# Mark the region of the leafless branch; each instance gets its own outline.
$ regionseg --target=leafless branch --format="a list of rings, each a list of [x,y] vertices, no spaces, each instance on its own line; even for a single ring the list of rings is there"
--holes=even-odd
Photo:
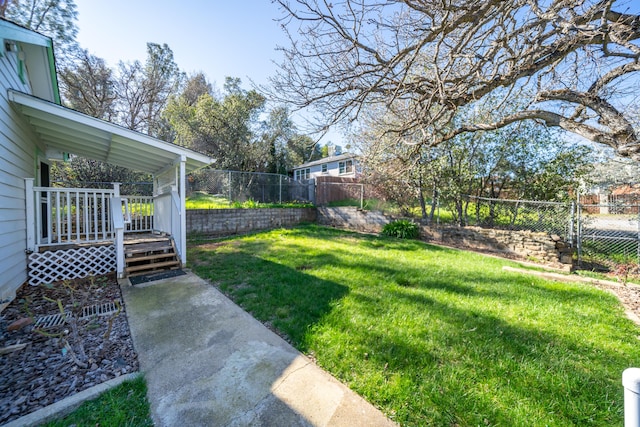
[[[627,108],[635,94],[621,90],[637,80],[640,69],[640,15],[629,12],[628,0],[560,0],[548,1],[524,0],[505,1],[497,0],[396,0],[378,1],[356,0],[276,0],[284,14],[281,21],[292,43],[281,49],[285,57],[277,76],[272,79],[271,96],[300,108],[314,107],[323,118],[322,127],[340,122],[357,120],[365,107],[382,106],[405,116],[392,130],[400,137],[413,132],[421,132],[423,144],[436,145],[459,133],[504,126],[519,120],[538,120],[549,126],[556,126],[614,148],[619,154],[639,158],[640,142]],[[515,113],[497,109],[482,122],[470,121],[457,125],[454,120],[459,112],[499,93],[529,94],[528,100],[521,100],[522,110]]]

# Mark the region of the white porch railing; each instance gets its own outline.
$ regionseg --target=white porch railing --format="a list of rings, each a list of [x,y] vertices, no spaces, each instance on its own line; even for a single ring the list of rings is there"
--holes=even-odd
[[[58,188],[44,187],[34,187],[35,199],[35,244],[36,248],[47,245],[52,246],[74,243],[93,243],[113,240],[114,236],[110,215],[110,203],[115,194],[115,189]]]
[[[125,232],[150,232],[154,230],[154,196],[121,196],[128,201],[128,204],[130,216],[130,222],[126,227]]]
[[[126,219],[124,232],[150,232],[154,230],[154,198],[150,196],[119,196],[119,184],[114,184],[114,189],[34,187],[32,179],[26,179],[27,194],[34,194],[33,200],[27,196],[28,246],[29,251],[37,251],[40,247],[47,246],[53,247],[71,244],[102,243],[116,240],[111,204],[114,197],[121,197],[122,212]]]

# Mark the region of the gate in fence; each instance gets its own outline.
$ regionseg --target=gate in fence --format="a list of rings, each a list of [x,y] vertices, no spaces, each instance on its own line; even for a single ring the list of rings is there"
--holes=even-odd
[[[576,247],[580,264],[584,267],[609,269],[621,264],[638,264],[640,260],[640,211],[638,203],[623,203],[619,201],[613,203],[580,203],[576,220],[577,226]]]
[[[593,197],[583,198],[576,203],[566,203],[495,199],[476,197],[469,197],[470,203],[466,217],[467,223],[488,227],[536,231],[559,235],[575,247],[579,265],[583,268],[609,270],[621,264],[640,264],[640,203],[614,198],[601,200]]]

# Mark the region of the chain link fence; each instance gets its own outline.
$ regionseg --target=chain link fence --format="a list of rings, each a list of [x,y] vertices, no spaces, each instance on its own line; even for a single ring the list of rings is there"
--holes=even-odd
[[[566,241],[571,242],[574,231],[574,225],[575,209],[574,204],[557,202],[498,199],[469,196],[465,214],[466,218],[466,223],[488,228],[497,228],[515,230],[528,230],[536,232],[545,232],[563,237]]]
[[[426,222],[433,224],[449,224],[472,225],[488,228],[542,232],[558,236],[575,249],[578,263],[582,268],[593,270],[613,270],[622,264],[640,264],[640,201],[636,195],[583,196],[576,202],[557,202],[503,199],[466,196],[454,198],[442,193],[436,200],[425,199]],[[323,182],[319,179],[316,190],[318,204],[340,205],[340,201],[348,201],[365,209],[376,204],[369,200],[374,192],[365,185],[352,182]],[[417,207],[410,211],[419,217],[421,209]],[[415,206],[420,205],[416,199]]]
[[[188,176],[187,197],[196,192],[206,193],[226,199],[230,203],[252,201],[263,203],[283,203],[296,202],[315,203],[314,180],[296,181],[289,177],[284,175],[268,173],[244,172],[225,170],[202,170]]]
[[[639,205],[635,203],[626,203],[622,200],[614,200],[612,204],[604,199],[605,203],[582,203],[586,200],[581,200],[577,218],[577,249],[580,261],[585,268],[598,269],[611,269],[624,264],[637,264],[640,260],[640,228]],[[594,199],[586,199],[587,202]]]
[[[542,232],[559,235],[575,248],[578,262],[581,268],[593,270],[614,270],[618,265],[631,264],[637,265],[640,261],[640,205],[620,198],[604,198],[601,203],[593,203],[600,198],[584,197],[577,202],[563,203],[517,200],[489,199],[469,196],[469,206],[467,216],[467,223],[489,228],[501,228]]]

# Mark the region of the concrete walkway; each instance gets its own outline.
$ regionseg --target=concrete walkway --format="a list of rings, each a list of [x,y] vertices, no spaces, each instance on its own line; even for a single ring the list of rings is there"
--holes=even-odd
[[[157,426],[395,426],[380,412],[316,365],[232,302],[212,286],[193,274],[180,276],[133,287],[125,280],[122,284],[123,296],[134,344],[139,356],[140,367],[147,381],[153,421]]]

